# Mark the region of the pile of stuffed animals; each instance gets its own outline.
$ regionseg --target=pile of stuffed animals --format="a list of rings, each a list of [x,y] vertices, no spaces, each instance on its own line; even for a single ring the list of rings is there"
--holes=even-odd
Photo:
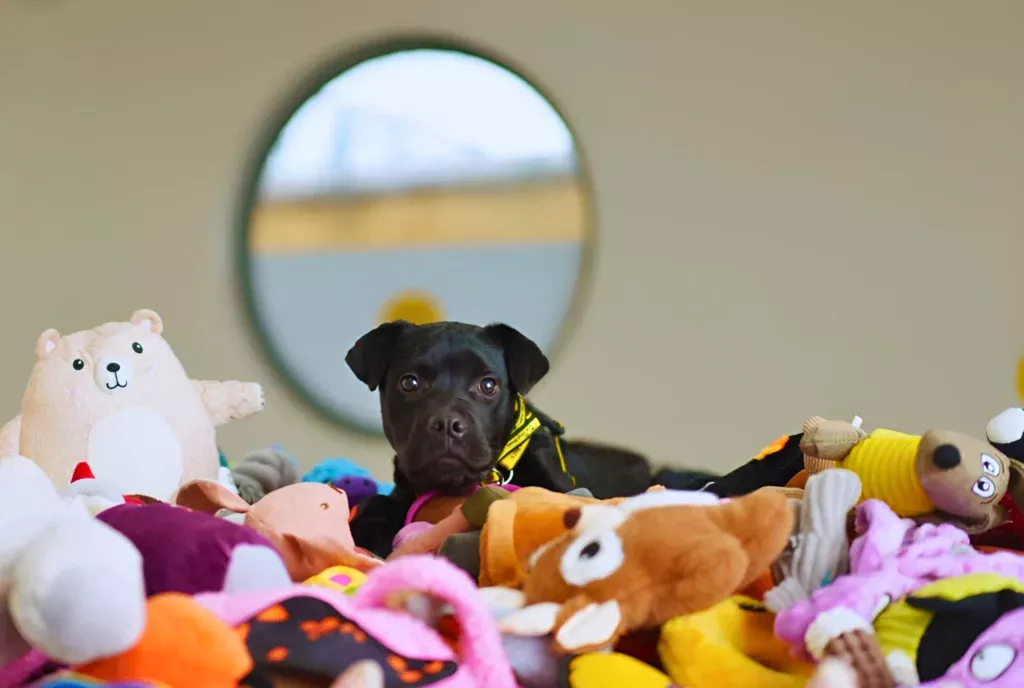
[[[64,336],[51,329],[41,335],[21,414],[0,430],[0,688],[67,688],[103,685],[127,688],[377,688],[404,686],[531,688],[626,686],[633,688],[710,688],[740,686],[835,688],[1024,686],[1024,409],[1011,408],[992,418],[982,438],[936,428],[918,436],[815,417],[805,421],[800,432],[782,437],[740,468],[694,490],[651,489],[634,497],[600,501],[581,488],[563,495],[534,487],[484,486],[461,500],[436,501],[412,512],[386,561],[355,546],[349,524],[356,503],[392,488],[345,459],[328,459],[304,475],[280,446],[253,453],[230,468],[216,447],[215,427],[260,411],[264,395],[255,383],[191,381],[163,337],[163,321],[152,311],[137,311],[130,320]]]

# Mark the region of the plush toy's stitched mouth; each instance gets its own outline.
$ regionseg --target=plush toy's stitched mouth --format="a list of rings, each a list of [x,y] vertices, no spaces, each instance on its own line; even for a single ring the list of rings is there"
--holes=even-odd
[[[125,388],[129,385],[127,381],[121,382],[118,377],[117,372],[113,373],[114,377],[114,384],[112,385],[109,383],[105,383],[106,388],[111,391],[115,389],[121,388]]]

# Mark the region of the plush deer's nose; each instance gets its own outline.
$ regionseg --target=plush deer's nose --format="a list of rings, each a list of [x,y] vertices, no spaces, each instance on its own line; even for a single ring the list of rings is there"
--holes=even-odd
[[[945,444],[936,448],[933,457],[933,463],[939,468],[943,470],[948,470],[954,468],[960,464],[961,458],[959,450],[953,445]]]

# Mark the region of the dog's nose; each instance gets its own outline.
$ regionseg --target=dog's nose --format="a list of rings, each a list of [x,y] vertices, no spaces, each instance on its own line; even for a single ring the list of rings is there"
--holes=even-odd
[[[961,460],[960,452],[955,445],[945,444],[936,448],[933,457],[933,463],[939,468],[943,470],[948,470],[954,468],[960,464]]]
[[[445,434],[454,438],[461,438],[467,432],[467,424],[464,418],[459,415],[453,414],[445,416],[437,416],[432,419],[429,424],[430,431],[436,434]]]
[[[106,368],[109,372],[116,373],[120,370],[121,366],[115,362],[111,362],[107,364]]]

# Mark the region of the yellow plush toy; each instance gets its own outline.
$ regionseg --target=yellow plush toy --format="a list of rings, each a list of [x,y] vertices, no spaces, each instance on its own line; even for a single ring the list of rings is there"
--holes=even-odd
[[[619,686],[633,688],[675,688],[672,678],[643,662],[624,654],[616,653],[588,653],[574,657],[568,662],[568,688],[597,688],[603,686]]]
[[[804,688],[813,673],[814,665],[791,658],[788,645],[774,636],[773,625],[775,616],[750,597],[733,596],[702,612],[675,618],[663,625],[658,650],[665,669],[676,683],[691,688],[717,688],[728,685],[768,688]]]
[[[1012,461],[988,442],[947,430],[930,430],[919,436],[883,429],[867,433],[855,424],[814,417],[804,423],[800,446],[805,455],[805,466],[811,475],[836,466],[849,470],[860,478],[862,485],[861,500],[877,499],[883,501],[900,517],[927,517],[937,521],[953,523],[970,533],[979,533],[992,528],[1007,520],[1006,510],[998,502],[1008,493],[1019,507],[1024,507],[1024,466]]]
[[[873,620],[874,634],[888,666],[902,686],[940,679],[948,667],[958,661],[962,652],[970,648],[1007,609],[999,608],[998,595],[1004,591],[1024,595],[1024,583],[1012,577],[985,573],[946,578],[918,589],[911,595],[888,606]],[[927,644],[932,651],[923,650]]]
[[[307,579],[303,584],[332,589],[351,596],[366,580],[366,574],[357,569],[340,565],[331,567]]]

